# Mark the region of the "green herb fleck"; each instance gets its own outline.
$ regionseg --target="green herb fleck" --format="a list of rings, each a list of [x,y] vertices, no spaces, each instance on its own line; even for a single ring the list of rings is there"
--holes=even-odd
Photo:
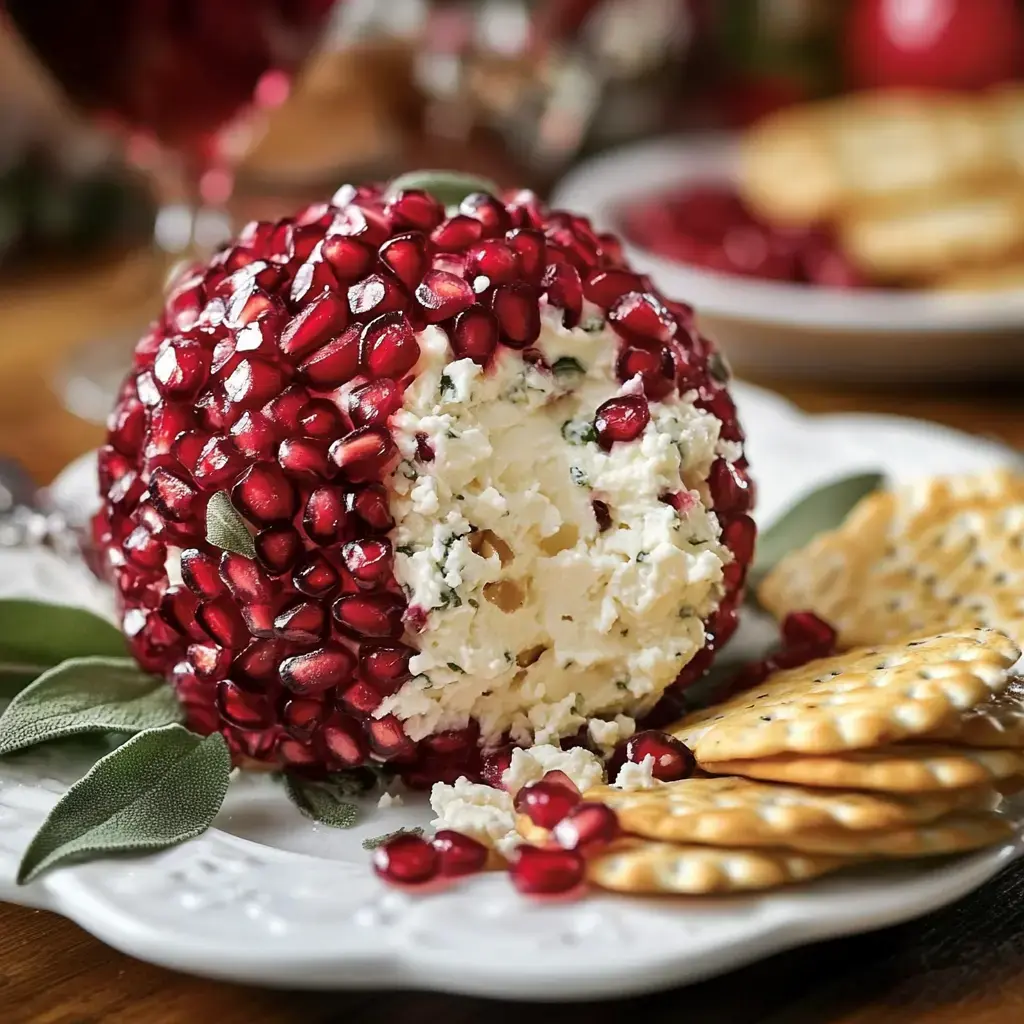
[[[645,551],[640,551],[636,556],[636,562],[641,563],[647,561],[649,553]]]
[[[574,483],[581,487],[586,487],[589,485],[589,481],[584,471],[577,466],[572,466],[570,469],[570,475]]]
[[[556,377],[569,376],[577,376],[585,374],[585,368],[577,359],[567,356],[563,356],[556,360],[552,366],[552,371]]]
[[[407,556],[412,556],[415,551],[414,547],[411,545],[399,545],[396,549],[397,553]]]
[[[587,333],[596,333],[604,329],[605,325],[605,321],[603,317],[597,316],[591,316],[581,324],[581,329]]]
[[[618,680],[615,684],[616,688],[623,691],[627,691],[629,687],[627,680]]]
[[[425,834],[423,828],[419,827],[407,828],[403,827],[394,831],[364,840],[362,844],[363,849],[369,851],[374,850],[393,839],[397,838],[404,835],[409,835],[422,837]]]
[[[467,602],[469,606],[475,609],[479,608],[479,603],[476,599],[472,598],[468,598]]]
[[[439,394],[442,399],[453,398],[458,398],[458,393],[453,382],[448,374],[442,373],[439,379]]]
[[[570,443],[580,445],[597,441],[596,431],[592,422],[588,421],[575,421],[569,420],[562,425],[561,432],[564,439]]]
[[[464,668],[453,662],[448,662],[447,665],[448,668],[453,671],[460,674],[465,674]]]

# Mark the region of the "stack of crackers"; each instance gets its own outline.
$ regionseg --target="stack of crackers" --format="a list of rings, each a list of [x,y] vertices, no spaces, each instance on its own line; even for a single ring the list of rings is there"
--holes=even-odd
[[[1024,639],[1024,478],[1002,471],[969,478],[933,479],[903,490],[876,493],[861,501],[843,525],[783,559],[758,589],[761,603],[780,619],[790,611],[812,610],[836,626],[842,653],[781,672],[723,703],[690,714],[669,730],[693,750],[702,776],[630,793],[606,785],[584,795],[614,808],[626,837],[588,863],[590,881],[615,891],[692,894],[760,889],[817,876],[853,863],[954,853],[999,843],[1013,835],[1015,823],[1002,801],[1024,779],[1024,685],[1014,674]]]

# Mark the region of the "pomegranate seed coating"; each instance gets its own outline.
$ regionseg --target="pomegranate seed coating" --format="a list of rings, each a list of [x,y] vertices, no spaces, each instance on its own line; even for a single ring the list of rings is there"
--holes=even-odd
[[[448,339],[452,359],[470,359],[484,376],[512,351],[537,375],[563,372],[537,342],[549,321],[566,330],[610,327],[614,377],[635,383],[587,414],[586,427],[605,453],[641,438],[657,403],[681,394],[722,421],[721,438],[740,443],[743,437],[714,346],[696,333],[690,308],[666,299],[627,265],[620,243],[571,213],[548,211],[532,192],[473,193],[449,207],[424,190],[369,185],[340,188],[333,198],[276,222],[253,222],[209,261],[177,276],[158,319],[139,342],[98,458],[101,508],[91,527],[101,569],[114,587],[129,648],[143,667],[173,684],[193,729],[222,732],[236,760],[322,772],[392,761],[413,786],[468,775],[498,783],[511,755],[508,745],[481,752],[479,723],[454,722],[414,743],[384,703],[414,677],[420,634],[430,628],[428,610],[409,604],[398,582],[392,481],[407,457],[424,473],[444,458],[443,440],[422,435],[413,454],[399,446],[393,426],[439,331]],[[745,461],[731,453],[716,460],[707,486],[729,552],[721,607],[708,613],[707,628],[719,646],[730,632],[756,535],[750,512],[754,496]],[[429,842],[399,840],[378,851],[377,871],[405,884],[480,870],[487,856],[480,844],[452,833]],[[554,893],[574,887],[583,874],[576,850],[555,850],[523,855],[512,870],[522,891]],[[552,776],[517,795],[522,811],[551,828],[578,807],[579,794]],[[790,647],[824,649],[828,626],[795,617],[789,625]],[[603,836],[610,826],[585,806],[575,813],[581,849]],[[599,533],[613,531],[621,512],[596,493],[589,501]],[[208,522],[223,514],[225,496],[238,519],[219,533]],[[662,748],[644,732],[630,742]],[[683,483],[666,492],[686,496]]]

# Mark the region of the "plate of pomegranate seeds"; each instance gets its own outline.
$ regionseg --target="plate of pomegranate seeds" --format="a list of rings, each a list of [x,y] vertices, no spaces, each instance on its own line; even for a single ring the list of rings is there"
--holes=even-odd
[[[571,171],[555,190],[551,204],[585,213],[599,230],[619,232],[629,261],[669,294],[686,295],[698,310],[703,328],[722,345],[737,369],[874,379],[955,379],[1021,372],[1020,329],[1024,322],[1024,292],[1004,288],[988,290],[880,286],[852,266],[828,227],[788,228],[766,222],[746,208],[737,189],[739,139],[731,135],[714,135],[648,141],[597,156]]]

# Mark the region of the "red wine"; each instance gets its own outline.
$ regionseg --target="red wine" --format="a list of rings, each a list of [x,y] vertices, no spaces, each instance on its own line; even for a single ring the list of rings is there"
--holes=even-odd
[[[335,0],[5,0],[0,1],[19,33],[64,88],[71,100],[91,114],[113,119],[127,129],[150,133],[167,146],[202,159],[219,129],[232,120],[250,101],[262,77],[271,69],[292,70],[305,56]]]

